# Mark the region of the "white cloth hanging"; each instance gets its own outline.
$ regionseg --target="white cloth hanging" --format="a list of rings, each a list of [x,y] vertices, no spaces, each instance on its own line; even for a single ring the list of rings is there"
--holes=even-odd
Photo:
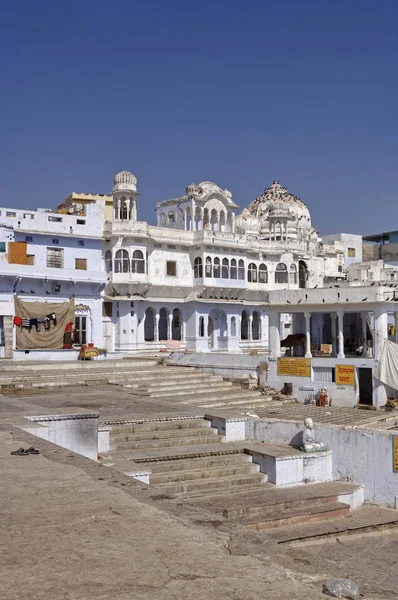
[[[385,338],[384,346],[375,371],[375,377],[383,383],[388,384],[392,389],[398,390],[398,345]]]

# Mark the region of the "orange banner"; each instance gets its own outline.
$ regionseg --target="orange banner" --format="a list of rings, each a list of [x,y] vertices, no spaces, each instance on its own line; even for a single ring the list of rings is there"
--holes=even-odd
[[[348,385],[355,386],[355,366],[349,365],[336,365],[336,370],[335,381],[337,385]]]

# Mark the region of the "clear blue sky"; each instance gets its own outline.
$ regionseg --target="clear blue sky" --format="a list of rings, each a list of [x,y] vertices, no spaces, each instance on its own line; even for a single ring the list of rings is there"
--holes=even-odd
[[[114,173],[126,169],[136,173],[141,193],[139,219],[153,221],[156,202],[183,194],[188,183],[209,180],[229,189],[242,209],[276,179],[308,204],[315,227],[323,234],[337,231],[365,233],[398,228],[397,194],[398,0],[204,0],[197,2],[174,0],[71,0],[64,2],[49,0],[3,0],[0,15],[0,139],[1,205],[29,208],[57,205],[70,191],[98,193],[110,192]]]

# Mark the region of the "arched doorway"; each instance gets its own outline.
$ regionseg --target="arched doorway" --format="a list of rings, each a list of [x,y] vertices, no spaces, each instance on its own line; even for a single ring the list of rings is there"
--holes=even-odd
[[[299,288],[306,288],[307,286],[308,270],[307,265],[304,261],[300,260],[299,263]]]
[[[176,309],[173,310],[172,329],[172,339],[175,340],[181,340],[181,317],[180,310],[176,308]]]
[[[209,316],[208,319],[208,326],[207,330],[208,340],[208,344],[209,348],[212,348],[214,344],[214,325],[213,320],[211,316]]]
[[[247,340],[248,338],[248,316],[246,311],[245,310],[242,312],[241,319],[241,339],[243,340]]]
[[[155,321],[154,312],[152,308],[148,307],[145,312],[144,331],[144,340],[149,342],[150,341],[154,341],[154,329]]]
[[[159,314],[159,340],[167,340],[168,338],[168,312],[165,308],[161,308]]]
[[[255,340],[259,340],[260,338],[260,322],[259,315],[257,311],[253,311],[252,324],[252,339]]]

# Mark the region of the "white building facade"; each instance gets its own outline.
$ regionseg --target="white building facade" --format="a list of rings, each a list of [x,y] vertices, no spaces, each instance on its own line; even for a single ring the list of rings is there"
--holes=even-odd
[[[311,224],[309,212],[305,204],[276,182],[238,215],[230,192],[208,181],[186,187],[186,195],[157,204],[157,227],[137,220],[137,178],[126,170],[115,176],[113,192],[113,219],[104,224],[104,268],[107,273],[107,284],[103,294],[103,345],[111,352],[129,352],[158,351],[164,348],[179,348],[194,352],[223,352],[238,353],[255,350],[264,351],[268,350],[268,326],[267,305],[269,290],[291,290],[325,285],[344,273],[344,251],[341,243],[323,244]]]
[[[73,341],[77,346],[92,343],[98,347],[102,346],[101,316],[102,310],[101,292],[105,285],[106,278],[102,265],[102,237],[104,217],[104,201],[81,207],[72,206],[66,214],[43,209],[31,210],[0,209],[0,358],[32,359],[39,358],[58,358],[66,353],[60,347],[60,352],[40,347],[28,350],[16,348],[16,328],[13,323],[16,312],[14,302],[16,296],[24,302],[43,303],[44,314],[48,303],[64,303],[74,299]]]

